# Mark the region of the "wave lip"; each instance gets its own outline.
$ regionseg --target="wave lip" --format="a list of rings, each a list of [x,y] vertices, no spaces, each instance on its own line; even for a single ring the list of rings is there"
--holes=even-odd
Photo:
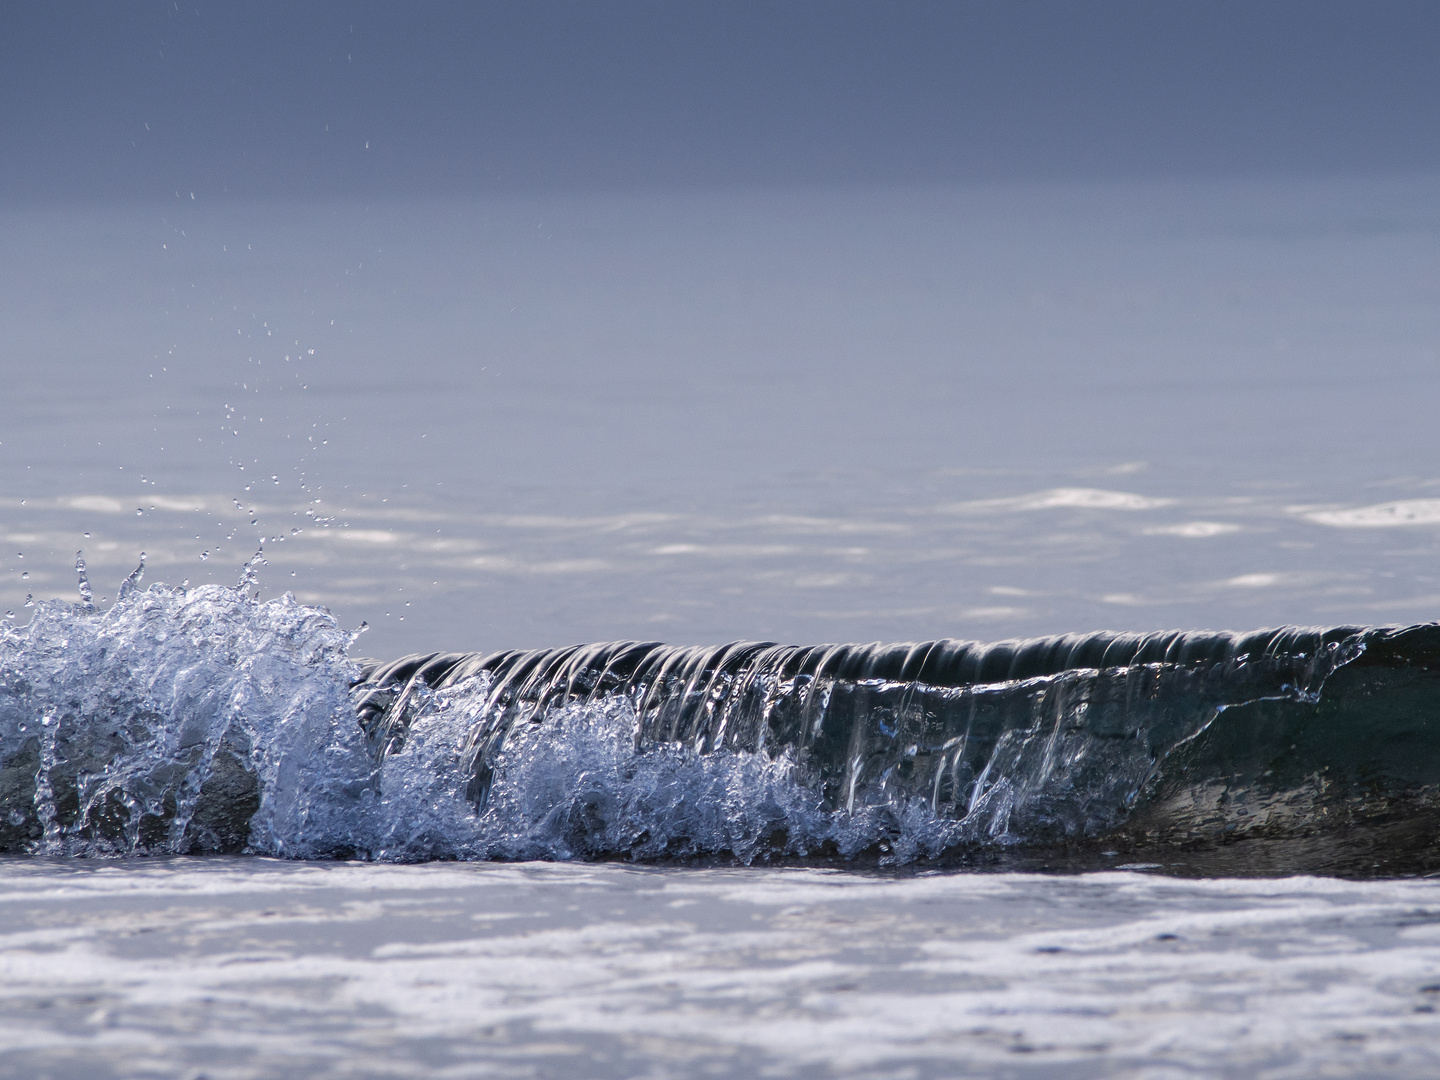
[[[696,755],[756,756],[785,765],[823,818],[871,821],[862,849],[936,857],[988,847],[1040,846],[1184,849],[1262,840],[1272,856],[1285,844],[1315,847],[1321,837],[1384,848],[1397,830],[1404,834],[1405,859],[1429,862],[1415,840],[1434,816],[1440,767],[1432,721],[1440,702],[1433,676],[1440,657],[1440,625],[1400,628],[1285,628],[1248,633],[1085,634],[988,644],[958,641],[800,647],[753,642],[697,649],[628,642],[495,654],[432,654],[366,665],[357,700],[363,726],[380,749],[404,745],[415,695],[484,679],[465,740],[467,795],[482,811],[500,774],[514,765],[508,748],[518,734],[530,743],[554,714],[623,700],[633,715],[633,753],[644,756],[668,747]],[[809,854],[846,832],[840,853],[857,851],[853,830],[796,830],[778,829],[782,854]]]

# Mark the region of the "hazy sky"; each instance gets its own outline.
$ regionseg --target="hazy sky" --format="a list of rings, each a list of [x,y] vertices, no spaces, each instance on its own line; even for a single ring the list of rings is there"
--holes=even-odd
[[[1440,3],[1205,1],[859,3],[836,0],[789,2],[281,2],[7,0],[0,13],[0,197],[12,200],[239,195],[440,194],[663,186],[1413,170],[1440,166]]]

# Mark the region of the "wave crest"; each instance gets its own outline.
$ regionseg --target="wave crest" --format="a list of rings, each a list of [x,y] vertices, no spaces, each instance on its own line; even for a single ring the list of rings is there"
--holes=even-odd
[[[42,602],[29,626],[0,628],[0,850],[55,855],[125,855],[243,851],[289,857],[695,860],[870,859],[893,864],[1019,851],[1192,851],[1261,842],[1269,868],[1429,870],[1440,804],[1440,627],[1291,629],[1246,635],[1093,635],[984,646],[960,642],[802,649],[758,643],[691,650],[634,642],[486,657],[449,654],[380,665],[347,659],[355,635],[289,596],[261,603],[244,588],[135,588],[133,582],[112,607]]]

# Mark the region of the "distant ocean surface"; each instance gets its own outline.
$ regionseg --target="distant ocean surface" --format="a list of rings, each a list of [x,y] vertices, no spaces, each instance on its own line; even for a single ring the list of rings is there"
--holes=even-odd
[[[1440,183],[1424,178],[720,193],[419,203],[233,204],[0,210],[0,320],[7,354],[0,511],[6,554],[0,625],[0,1076],[1434,1076],[1437,1061],[1440,779],[1440,494],[1433,411],[1440,394]]]

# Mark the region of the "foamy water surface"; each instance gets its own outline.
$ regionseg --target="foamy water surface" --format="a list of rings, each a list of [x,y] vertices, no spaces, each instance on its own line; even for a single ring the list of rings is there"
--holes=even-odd
[[[6,1075],[66,1077],[631,1076],[1116,1077],[1377,1075],[1424,1078],[1440,1067],[1440,887],[1426,881],[1351,883],[1320,879],[1194,881],[1121,871],[1080,876],[940,875],[894,878],[812,870],[666,870],[587,865],[436,865],[413,867],[180,859],[123,864],[7,861],[0,893],[0,1018]]]

